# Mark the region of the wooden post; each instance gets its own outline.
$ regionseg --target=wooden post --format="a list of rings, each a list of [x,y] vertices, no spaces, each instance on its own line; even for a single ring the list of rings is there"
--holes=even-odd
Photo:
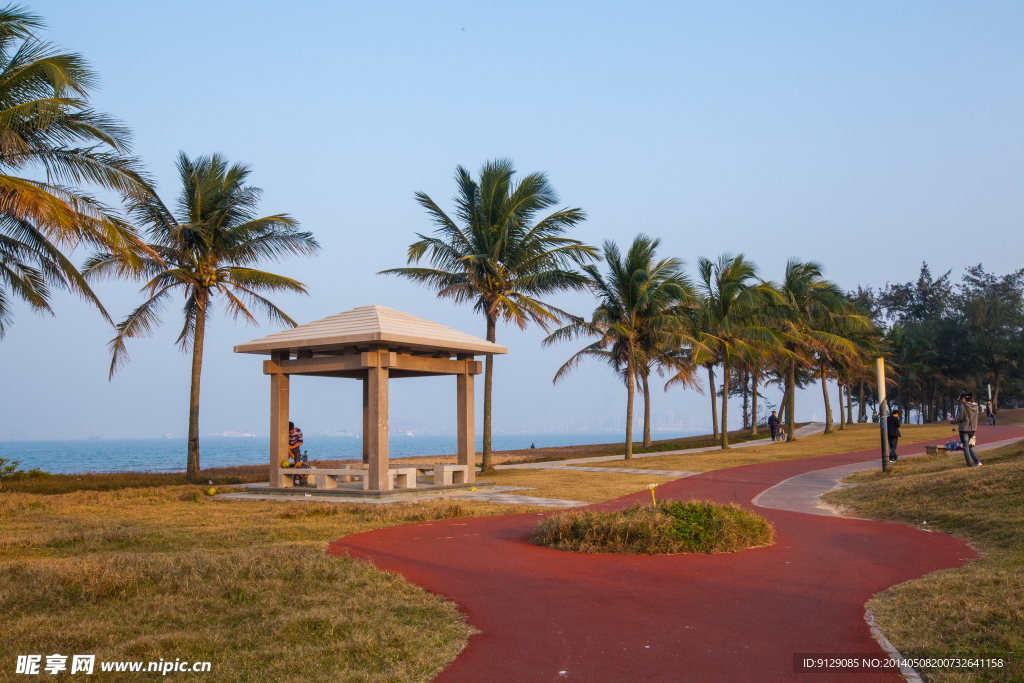
[[[389,435],[388,420],[388,368],[380,363],[380,354],[376,354],[377,366],[367,368],[367,378],[368,408],[366,412],[369,429],[364,431],[364,440],[368,447],[369,465],[369,489],[380,491],[391,489],[391,481],[389,467],[388,439]]]
[[[876,367],[878,389],[879,419],[881,442],[882,464],[883,472],[888,472],[889,462],[889,449],[886,419],[888,413],[885,389],[885,379],[884,358],[878,357]]]
[[[369,437],[370,429],[369,406],[369,379],[365,377],[361,380],[362,386],[362,404],[363,408],[362,423],[362,459],[363,463],[370,463]]]
[[[288,458],[289,420],[289,375],[279,371],[270,375],[271,385],[270,416],[269,463],[269,487],[277,488],[283,486],[283,476],[280,471],[280,463]],[[287,359],[287,354],[283,352],[272,352],[272,361],[278,361]]]
[[[474,375],[469,373],[469,364],[473,362],[473,357],[468,355],[460,355],[459,359],[466,359],[466,370],[456,376],[457,386],[457,441],[458,465],[468,465],[465,482],[475,482],[475,410],[474,387]]]

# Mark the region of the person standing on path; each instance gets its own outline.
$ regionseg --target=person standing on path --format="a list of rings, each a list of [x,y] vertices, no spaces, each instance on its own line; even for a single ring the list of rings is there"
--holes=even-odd
[[[971,392],[961,392],[956,408],[956,413],[950,422],[954,424],[954,431],[959,430],[959,436],[964,449],[966,463],[968,467],[981,466],[982,464],[975,454],[972,443],[976,434],[979,410],[977,404],[971,402],[972,396]]]
[[[990,427],[994,427],[996,421],[995,414],[993,409],[991,400],[988,400],[986,407],[986,411],[988,418]]]
[[[776,411],[772,411],[771,416],[768,418],[767,423],[770,430],[771,438],[773,442],[777,440],[777,436],[779,424],[779,420],[777,416]]]
[[[898,441],[901,435],[900,429],[901,423],[898,409],[894,408],[892,412],[886,419],[886,428],[888,436],[889,448],[889,459],[892,463],[897,460],[897,451]]]

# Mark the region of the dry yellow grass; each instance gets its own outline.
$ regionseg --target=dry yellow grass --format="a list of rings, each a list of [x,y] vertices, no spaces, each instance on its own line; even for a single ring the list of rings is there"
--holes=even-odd
[[[969,541],[980,552],[982,558],[961,569],[940,571],[886,590],[868,603],[886,634],[905,655],[930,657],[965,656],[1002,656],[1008,664],[1004,669],[925,671],[930,681],[957,682],[984,680],[1024,681],[1024,443],[982,453],[984,468],[967,468],[960,453],[902,461],[887,475],[876,472],[857,473],[845,480],[857,486],[828,493],[826,499],[869,517],[904,522],[925,528],[953,533]]]
[[[531,469],[511,469],[488,473],[485,477],[487,481],[492,481],[501,486],[517,486],[528,487],[532,490],[510,492],[524,495],[596,503],[616,498],[645,489],[650,484],[671,481],[671,477],[656,475],[617,473],[607,473],[566,470]]]
[[[593,466],[701,472],[763,462],[810,457],[876,448],[880,445],[879,429],[877,424],[857,424],[829,435],[822,434],[801,438],[793,442],[769,444],[748,447],[712,450],[694,454],[657,456],[634,459],[630,461],[618,460],[594,464]],[[903,437],[900,443],[906,445],[950,436],[948,423],[925,425],[905,425],[901,430]]]
[[[196,486],[77,492],[54,496],[14,493],[0,494],[0,661],[13,662],[17,654],[96,654],[98,660],[156,660],[166,657],[212,661],[212,681],[419,681],[431,679],[461,651],[471,630],[453,604],[361,562],[327,557],[323,552],[326,542],[358,531],[411,522],[480,514],[501,514],[524,509],[492,504],[461,505],[443,501],[382,506],[317,503],[240,502],[203,496]]]

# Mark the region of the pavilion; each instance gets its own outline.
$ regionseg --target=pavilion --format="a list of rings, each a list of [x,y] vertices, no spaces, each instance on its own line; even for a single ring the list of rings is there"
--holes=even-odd
[[[473,358],[478,355],[507,354],[507,348],[433,322],[386,307],[372,305],[360,307],[233,347],[235,352],[269,355],[271,359],[263,362],[263,372],[270,376],[270,437],[269,462],[270,488],[284,487],[286,473],[295,471],[280,468],[280,463],[288,458],[289,380],[291,375],[351,378],[363,381],[363,460],[369,463],[365,488],[370,491],[386,491],[392,488],[388,448],[388,379],[445,375],[456,375],[458,464],[466,466],[466,483],[475,480],[475,424],[474,377],[481,372],[481,363]]]

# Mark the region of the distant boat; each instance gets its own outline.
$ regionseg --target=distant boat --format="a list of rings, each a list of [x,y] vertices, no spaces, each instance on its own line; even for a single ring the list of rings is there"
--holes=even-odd
[[[409,430],[405,430],[404,433],[405,435],[410,437],[414,437],[416,435],[411,431]]]
[[[253,437],[257,436],[253,433],[248,431],[237,431],[229,430],[217,435],[217,436],[228,437]]]
[[[353,437],[354,435],[350,431],[346,430],[339,431],[333,430],[327,430],[319,432],[319,436],[332,437]]]
[[[163,437],[165,439],[171,439],[173,438],[171,432],[167,432]]]

